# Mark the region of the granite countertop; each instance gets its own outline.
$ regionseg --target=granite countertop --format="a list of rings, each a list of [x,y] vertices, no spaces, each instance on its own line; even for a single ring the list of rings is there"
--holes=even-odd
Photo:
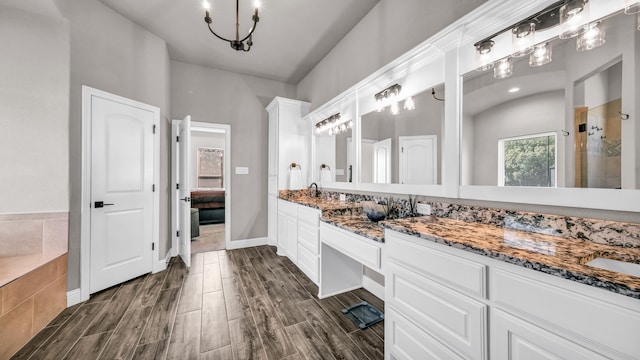
[[[378,223],[370,221],[362,212],[361,204],[349,202],[340,202],[334,199],[316,198],[308,196],[306,192],[295,192],[281,191],[279,198],[296,203],[322,210],[322,221],[378,242],[384,242],[384,229],[386,228],[434,242],[450,246],[534,270],[604,289],[640,300],[640,278],[620,273],[584,265],[596,257],[601,257],[640,264],[640,249],[620,246],[599,244],[591,241],[542,234],[478,223],[426,216],[387,220]]]
[[[284,200],[305,206],[318,209],[322,211],[341,209],[348,209],[360,206],[356,203],[350,202],[342,202],[338,200],[321,197],[313,197],[308,195],[308,192],[304,191],[295,191],[281,190],[279,194],[278,198]]]
[[[345,209],[336,209],[322,212],[322,221],[378,242],[384,242],[384,229],[379,223],[369,220],[363,212],[361,207],[355,207],[357,208]]]
[[[635,298],[640,299],[640,278],[584,265],[595,257],[602,257],[636,263],[640,263],[640,249],[598,244],[590,241],[534,233],[488,225],[434,217],[415,217],[380,222],[383,227],[437,243],[443,244],[517,265],[604,289]]]

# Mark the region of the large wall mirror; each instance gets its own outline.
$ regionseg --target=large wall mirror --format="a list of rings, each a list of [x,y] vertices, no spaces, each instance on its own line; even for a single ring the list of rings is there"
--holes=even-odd
[[[355,162],[353,129],[355,113],[355,96],[349,96],[327,109],[316,114],[311,121],[313,127],[314,145],[313,180],[323,186],[332,183],[350,183],[354,181]]]
[[[638,189],[640,175],[637,164],[640,157],[638,130],[634,120],[625,120],[625,109],[633,108],[638,101],[636,84],[640,74],[640,33],[637,29],[636,17],[619,13],[604,17],[598,24],[604,28],[598,30],[605,35],[603,44],[592,49],[576,39],[551,39],[546,48],[537,48],[532,55],[510,58],[512,75],[500,79],[500,69],[469,72],[463,76],[462,132],[461,147],[461,185],[472,185],[518,187],[553,187],[615,189]],[[545,50],[550,51],[551,57],[537,63],[535,57]]]
[[[401,92],[397,100],[382,108],[361,115],[360,170],[360,179],[361,183],[433,185],[441,184],[442,140],[444,117],[444,83],[412,96],[402,97]]]

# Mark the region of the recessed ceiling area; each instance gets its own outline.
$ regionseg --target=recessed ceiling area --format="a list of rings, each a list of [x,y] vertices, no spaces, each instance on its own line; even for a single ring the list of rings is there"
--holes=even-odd
[[[102,3],[166,41],[171,59],[197,65],[289,83],[297,84],[380,0],[325,0],[321,1],[301,0],[263,0],[259,13],[260,19],[253,37],[254,44],[249,52],[234,51],[228,43],[217,38],[210,33],[204,20],[204,10],[201,0],[98,0]],[[235,38],[235,22],[236,2],[232,0],[209,0],[213,20],[212,27],[218,34],[227,38]],[[252,25],[253,0],[240,0],[239,9],[240,37],[247,33]]]

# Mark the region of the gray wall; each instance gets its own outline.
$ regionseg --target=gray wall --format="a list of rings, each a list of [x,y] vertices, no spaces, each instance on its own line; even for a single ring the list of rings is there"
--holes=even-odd
[[[40,13],[11,7],[25,5],[18,2],[0,1],[0,145],[0,213],[32,213],[69,211],[69,205],[69,66],[69,25],[58,12],[51,0],[42,1]]]
[[[108,8],[96,0],[56,0],[62,13],[69,21],[71,29],[70,127],[69,135],[70,157],[70,181],[71,187],[70,204],[69,253],[68,289],[78,288],[80,284],[80,215],[82,134],[81,117],[81,86],[85,85],[159,107],[161,114],[160,132],[162,137],[161,145],[160,210],[160,233],[159,256],[163,259],[170,246],[170,165],[169,139],[171,130],[168,119],[169,109],[169,55],[164,41]]]
[[[323,104],[393,60],[416,46],[448,25],[485,2],[485,0],[428,1],[422,0],[382,0],[355,26],[314,69],[297,84],[297,99],[310,101],[312,110]]]
[[[171,110],[174,119],[180,119],[187,115],[191,115],[192,121],[225,124],[231,124],[231,173],[226,179],[231,183],[231,240],[239,240],[266,237],[267,233],[268,114],[264,108],[276,96],[294,98],[294,86],[274,81],[226,72],[180,62],[171,61]],[[234,169],[238,166],[249,167],[249,175],[236,175]]]
[[[200,147],[225,149],[225,134],[208,132],[192,131],[191,134],[191,172],[191,188],[194,189],[198,187],[197,184],[197,149]],[[226,183],[226,178],[229,174],[223,174],[223,182]]]

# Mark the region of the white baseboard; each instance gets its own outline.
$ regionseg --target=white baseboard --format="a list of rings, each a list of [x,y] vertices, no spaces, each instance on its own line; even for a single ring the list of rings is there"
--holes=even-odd
[[[255,238],[251,239],[239,240],[230,241],[229,246],[226,248],[229,250],[251,247],[266,245],[268,245],[269,239],[266,237],[262,237],[260,238]]]
[[[152,269],[152,273],[155,273],[166,270],[168,262],[169,262],[172,256],[172,249],[169,249],[164,259],[157,260],[153,262]]]
[[[368,277],[364,275],[363,274],[362,283],[362,287],[367,290],[380,299],[384,301],[385,293],[385,287],[377,282]],[[384,311],[383,309],[379,309],[379,310]]]
[[[273,246],[277,246],[277,240],[275,239],[270,238],[268,239],[268,243],[267,245]]]
[[[81,293],[80,289],[79,288],[67,292],[67,307],[70,307],[79,303],[82,302]]]

